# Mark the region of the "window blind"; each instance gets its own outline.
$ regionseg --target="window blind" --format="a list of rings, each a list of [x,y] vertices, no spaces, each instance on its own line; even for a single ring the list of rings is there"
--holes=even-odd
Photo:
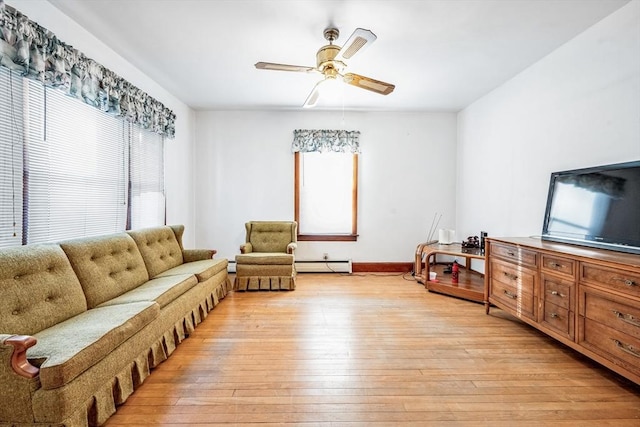
[[[22,100],[23,94],[22,78],[12,73],[4,67],[0,67],[0,247],[16,246],[22,244],[22,216],[23,172],[23,104]]]
[[[164,160],[164,136],[146,131],[137,125],[131,125],[130,150],[130,214],[128,228],[135,229],[165,224]]]
[[[337,152],[308,152],[299,154],[301,158],[299,168],[298,186],[299,198],[299,220],[300,234],[352,234],[353,223],[353,189],[356,184],[353,179],[353,158],[354,154]]]
[[[126,225],[127,205],[126,187],[127,179],[127,123],[54,90],[46,88],[36,82],[25,82],[28,88],[25,124],[26,133],[25,162],[25,190],[28,196],[24,204],[24,214],[27,218],[26,231],[28,243],[53,242],[73,238],[118,232],[124,230]]]

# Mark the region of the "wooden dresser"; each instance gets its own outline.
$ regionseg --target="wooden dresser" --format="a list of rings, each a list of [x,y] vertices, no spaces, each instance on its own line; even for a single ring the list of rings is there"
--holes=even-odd
[[[640,255],[629,254],[565,244],[542,241],[535,238],[488,238],[486,243],[485,302],[487,315],[492,305],[498,307],[634,382],[640,385]]]

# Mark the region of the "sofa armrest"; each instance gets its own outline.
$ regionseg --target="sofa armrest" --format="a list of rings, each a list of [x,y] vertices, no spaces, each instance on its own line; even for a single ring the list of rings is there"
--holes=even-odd
[[[251,243],[249,242],[246,243],[241,245],[240,248],[240,252],[243,254],[245,254],[253,252],[253,248]]]
[[[287,245],[287,253],[290,254],[294,254],[294,253],[297,248],[297,243],[293,242]]]
[[[216,250],[202,249],[186,249],[181,252],[183,252],[183,258],[185,263],[195,261],[210,259],[218,252]]]
[[[2,361],[2,365],[5,366],[10,365],[12,369],[16,374],[25,378],[35,378],[39,373],[39,368],[31,365],[27,359],[26,354],[27,349],[36,344],[37,340],[33,336],[19,335],[0,335],[0,346],[4,351],[0,352],[1,354],[9,356],[9,360]]]

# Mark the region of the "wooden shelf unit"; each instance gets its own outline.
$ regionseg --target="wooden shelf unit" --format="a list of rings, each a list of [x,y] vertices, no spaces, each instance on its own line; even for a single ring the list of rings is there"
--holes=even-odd
[[[484,302],[484,275],[470,268],[471,259],[484,260],[484,256],[478,248],[471,249],[463,248],[460,243],[446,244],[440,244],[436,242],[418,244],[414,272],[417,282],[424,284],[426,290],[457,297],[480,303]],[[458,283],[452,283],[450,274],[444,272],[446,266],[452,262],[438,262],[437,255],[443,255],[456,258],[464,258],[464,264],[460,264]],[[428,280],[431,270],[437,273],[436,281]],[[425,267],[421,267],[423,258]]]

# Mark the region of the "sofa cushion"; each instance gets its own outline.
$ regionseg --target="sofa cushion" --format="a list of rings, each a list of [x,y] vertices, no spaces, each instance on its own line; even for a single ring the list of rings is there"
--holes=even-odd
[[[104,303],[97,307],[99,307],[143,301],[155,301],[162,308],[180,296],[188,290],[197,285],[198,281],[196,277],[192,274],[183,274],[179,275],[154,278],[138,287]]]
[[[0,332],[10,334],[31,335],[68,319],[87,310],[87,303],[81,286],[65,254],[58,245],[29,245],[3,249],[0,254]]]
[[[203,260],[186,263],[170,269],[160,274],[158,277],[187,274],[192,274],[196,276],[199,282],[204,282],[219,272],[227,269],[228,263],[228,259],[220,259],[216,260],[212,259],[206,259],[208,260]]]
[[[158,304],[151,302],[138,302],[127,304],[95,308],[87,311],[42,331],[34,335],[38,343],[27,351],[27,358],[44,361],[40,367],[40,381],[44,389],[53,389],[67,384],[83,372],[100,361],[114,349],[130,338],[159,315],[160,309]]]
[[[108,300],[116,297],[146,282],[149,278],[143,259],[133,239],[125,232],[116,234],[78,239],[61,242],[60,245],[67,255],[75,272],[79,279],[85,294],[89,308],[93,308]]]
[[[182,250],[174,232],[169,226],[157,227],[128,231],[129,235],[133,238],[137,245],[143,258],[150,277],[153,278],[167,270],[183,263],[183,257]]]
[[[294,256],[290,254],[280,253],[251,252],[253,253],[236,255],[235,259],[237,264],[246,264],[269,265],[290,265],[294,263]]]

